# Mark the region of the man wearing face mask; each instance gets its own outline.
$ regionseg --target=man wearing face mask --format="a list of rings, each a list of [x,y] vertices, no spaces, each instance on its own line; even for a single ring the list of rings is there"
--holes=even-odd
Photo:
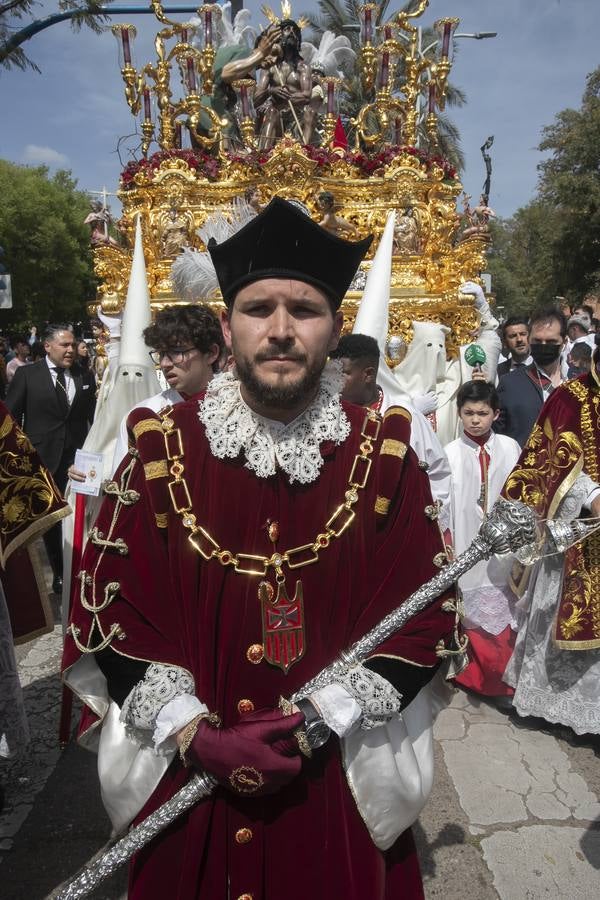
[[[561,384],[563,379],[561,371],[560,358],[566,339],[566,318],[557,307],[547,307],[533,313],[529,323],[529,333],[530,351],[533,361],[530,365],[518,367],[508,374],[501,380],[498,390],[501,412],[494,430],[498,433],[510,436],[523,446],[527,440],[544,403],[555,388]]]

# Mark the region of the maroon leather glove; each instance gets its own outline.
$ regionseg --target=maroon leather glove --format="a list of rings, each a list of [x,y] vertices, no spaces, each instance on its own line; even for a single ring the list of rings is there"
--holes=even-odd
[[[301,768],[301,760],[293,732],[302,726],[304,719],[302,712],[286,717],[278,710],[262,710],[245,716],[234,726],[226,729],[213,727],[204,720],[200,721],[199,726],[188,750],[186,756],[190,763],[205,770],[215,777],[219,783],[238,794],[259,796],[275,792],[298,775]]]

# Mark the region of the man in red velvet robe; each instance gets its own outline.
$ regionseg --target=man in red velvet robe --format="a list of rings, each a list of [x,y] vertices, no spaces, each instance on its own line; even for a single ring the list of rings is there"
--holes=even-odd
[[[210,249],[228,309],[222,324],[237,370],[214,378],[202,399],[179,404],[169,412],[134,411],[128,422],[132,445],[99,516],[82,563],[81,590],[65,640],[65,678],[87,703],[81,739],[99,743],[99,768],[104,800],[116,831],[154,811],[186,782],[196,767],[211,773],[218,784],[215,794],[192,809],[137,855],[131,867],[129,897],[228,900],[303,900],[307,897],[385,900],[424,896],[409,824],[423,805],[432,775],[419,757],[428,754],[427,724],[417,701],[452,643],[456,615],[441,599],[414,618],[345,681],[321,688],[292,712],[280,707],[280,697],[290,696],[436,572],[433,558],[443,550],[427,480],[409,446],[410,414],[393,407],[384,416],[340,401],[342,378],[338,364],[325,364],[342,328],[339,306],[370,240],[352,243],[325,232],[296,207],[277,199],[232,238]],[[385,749],[395,740],[404,766]]]

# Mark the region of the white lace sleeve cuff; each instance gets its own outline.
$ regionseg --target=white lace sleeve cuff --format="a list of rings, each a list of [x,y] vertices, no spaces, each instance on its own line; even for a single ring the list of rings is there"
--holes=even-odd
[[[362,715],[361,707],[345,688],[335,683],[315,691],[310,697],[318,707],[325,722],[339,737],[343,737],[351,733],[359,723]]]
[[[207,711],[203,704],[194,696],[194,680],[191,674],[181,667],[156,663],[152,663],[148,667],[144,676],[133,688],[124,701],[121,709],[120,718],[125,726],[128,736],[144,747],[152,747],[162,754],[174,750],[174,744],[165,743],[170,734],[178,730],[200,712]],[[155,736],[159,721],[164,722],[165,718],[160,718],[172,703],[183,700],[187,701],[186,710],[193,710],[181,724],[177,724],[170,730],[161,727],[158,741]],[[196,708],[199,703],[202,709]]]
[[[156,725],[153,735],[153,741],[156,752],[162,755],[176,748],[176,743],[174,735],[198,715],[209,712],[208,707],[195,696],[188,694],[182,694],[169,701],[161,710],[156,719]]]

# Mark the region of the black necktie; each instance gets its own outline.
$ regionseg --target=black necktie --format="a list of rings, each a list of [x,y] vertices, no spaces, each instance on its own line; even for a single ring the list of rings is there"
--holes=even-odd
[[[64,368],[56,366],[55,369],[57,375],[55,389],[61,411],[64,415],[68,414],[70,406],[68,396]]]

